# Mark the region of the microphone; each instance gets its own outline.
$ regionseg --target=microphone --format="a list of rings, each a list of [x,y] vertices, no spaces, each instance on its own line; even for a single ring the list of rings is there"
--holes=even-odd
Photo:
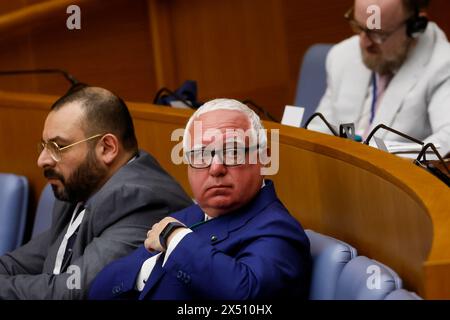
[[[344,124],[340,124],[339,127],[339,136],[345,138],[358,142],[362,142],[362,138],[360,135],[356,135],[355,130],[355,124],[353,123],[346,123]]]
[[[248,105],[246,106],[252,107],[256,109],[264,114],[266,118],[274,122],[280,122],[274,118],[265,108],[261,107],[251,100],[250,99],[246,99],[246,100],[241,101],[242,103]]]
[[[407,135],[401,132],[394,129],[383,124],[379,124],[371,131],[367,138],[364,142],[364,144],[368,145],[371,139],[376,132],[377,131],[381,128],[392,132],[404,138],[419,144],[423,146],[424,144],[425,143],[417,139]]]
[[[322,113],[316,112],[310,116],[303,126],[304,130],[305,128],[306,130],[309,124],[314,118],[319,117],[325,124],[332,133],[335,136],[339,136],[335,129],[334,128],[325,118]]]
[[[360,136],[355,134],[355,127],[354,123],[348,123],[340,124],[339,127],[339,135],[337,132],[335,127],[329,123],[321,113],[317,112],[316,112],[308,118],[303,127],[303,128],[307,129],[307,127],[312,120],[316,117],[319,117],[327,126],[334,136],[338,136],[340,137],[349,139],[357,142],[361,142],[362,140]]]
[[[416,143],[422,145],[421,150],[416,158],[413,163],[425,169],[431,173],[445,183],[450,187],[450,171],[446,164],[444,160],[433,143],[425,143],[417,139],[398,131],[383,124],[379,124],[373,129],[367,138],[364,144],[368,145],[375,132],[381,128],[385,129]],[[445,169],[446,173],[444,172],[430,160],[426,160],[426,153],[428,149],[431,149],[438,159],[438,163]]]
[[[81,84],[74,76],[64,70],[60,69],[25,69],[21,70],[6,70],[0,71],[0,76],[22,75],[31,74],[62,74],[67,81],[71,83],[72,88]]]
[[[430,172],[442,181],[450,188],[450,170],[447,165],[445,160],[442,157],[433,143],[428,143],[424,145],[418,156],[414,161],[414,165],[415,164],[425,169]],[[430,147],[433,152],[438,158],[438,162],[443,169],[439,168],[435,161],[426,160],[426,152]],[[446,172],[443,172],[444,168]]]

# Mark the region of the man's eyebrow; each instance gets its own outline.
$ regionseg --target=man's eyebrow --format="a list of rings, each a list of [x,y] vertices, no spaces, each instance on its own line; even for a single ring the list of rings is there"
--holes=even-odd
[[[59,136],[55,136],[57,137],[50,138],[48,141],[64,144],[66,144],[70,142],[70,141],[66,139]]]

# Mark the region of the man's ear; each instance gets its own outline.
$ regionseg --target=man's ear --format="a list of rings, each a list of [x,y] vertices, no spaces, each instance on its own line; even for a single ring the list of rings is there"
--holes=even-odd
[[[270,164],[271,155],[271,151],[270,147],[267,146],[265,149],[261,150],[259,150],[258,155],[260,164],[264,167],[268,167]]]
[[[107,165],[111,165],[113,163],[117,156],[119,152],[119,142],[116,136],[112,134],[109,133],[104,135],[97,145],[97,154],[99,158],[104,163]]]

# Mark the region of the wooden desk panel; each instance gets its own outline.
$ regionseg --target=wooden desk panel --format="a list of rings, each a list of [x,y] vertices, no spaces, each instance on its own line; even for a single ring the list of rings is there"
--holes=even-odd
[[[358,249],[359,253],[380,261],[392,267],[403,279],[407,289],[416,291],[425,298],[450,298],[450,209],[450,189],[438,179],[408,161],[369,147],[347,140],[301,129],[283,126],[270,122],[264,122],[267,128],[280,130],[280,169],[277,175],[269,177],[275,181],[278,195],[292,214],[302,222],[303,226],[347,241]],[[13,172],[27,176],[31,184],[33,205],[46,181],[36,164],[35,142],[39,140],[48,108],[57,97],[32,94],[19,94],[0,92],[0,171]],[[190,192],[187,180],[186,166],[173,164],[170,157],[171,148],[179,142],[169,140],[173,129],[183,128],[192,111],[135,103],[128,103],[134,120],[140,147],[152,153],[167,170]]]

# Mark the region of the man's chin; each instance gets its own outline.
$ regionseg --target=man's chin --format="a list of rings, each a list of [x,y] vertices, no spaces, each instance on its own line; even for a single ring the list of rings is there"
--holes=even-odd
[[[228,209],[232,207],[233,205],[233,201],[229,196],[219,195],[211,198],[207,201],[208,205],[208,207],[220,209]]]
[[[65,189],[63,186],[59,186],[56,184],[51,183],[51,185],[55,198],[61,201],[68,201],[68,198],[66,194]]]
[[[373,54],[365,53],[363,56],[363,62],[366,67],[371,70],[375,70],[380,63],[380,61],[377,55]]]
[[[222,196],[224,197],[218,196],[216,197],[215,197],[209,201],[210,206],[217,209],[217,210],[221,210],[227,212],[231,212],[240,208],[243,204],[241,199],[239,200],[234,198],[228,197]]]

